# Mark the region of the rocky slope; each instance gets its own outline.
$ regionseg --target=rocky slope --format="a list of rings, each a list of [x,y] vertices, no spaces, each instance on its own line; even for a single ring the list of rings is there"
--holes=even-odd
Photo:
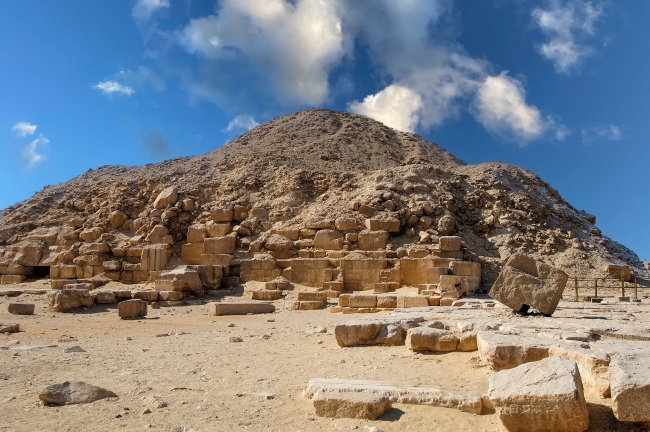
[[[626,264],[643,274],[643,264],[633,252],[608,238],[595,226],[596,218],[574,208],[543,180],[525,169],[501,163],[466,164],[442,148],[414,134],[399,132],[364,116],[314,109],[271,120],[218,149],[203,156],[179,158],[139,167],[104,166],[87,172],[60,185],[48,186],[29,199],[0,211],[0,260],[9,246],[22,242],[42,242],[44,259],[60,263],[73,262],[79,255],[80,233],[96,227],[112,248],[125,244],[168,243],[177,257],[191,224],[208,222],[212,208],[237,205],[248,210],[238,221],[245,229],[238,238],[238,250],[244,254],[251,243],[268,237],[270,229],[299,226],[308,219],[350,217],[362,223],[367,217],[399,219],[401,231],[390,236],[387,251],[423,247],[437,242],[438,235],[460,235],[475,258],[484,263],[483,287],[488,288],[495,279],[502,260],[519,250],[565,270],[571,276],[602,276],[605,264]],[[178,198],[170,205],[155,201],[163,190],[174,185]],[[42,238],[48,227],[63,227],[52,241]]]

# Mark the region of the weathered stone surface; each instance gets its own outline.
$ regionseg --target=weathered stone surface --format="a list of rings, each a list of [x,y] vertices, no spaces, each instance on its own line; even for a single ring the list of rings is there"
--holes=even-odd
[[[25,281],[28,277],[24,275],[1,275],[0,278],[0,284],[4,285],[8,285],[21,283]]]
[[[270,301],[280,299],[282,292],[281,290],[257,290],[252,292],[252,299],[257,300]]]
[[[113,397],[117,397],[117,395],[111,391],[106,389],[82,382],[66,382],[60,384],[52,385],[48,387],[39,395],[39,399],[45,403],[62,405],[67,404],[73,404],[90,403],[102,399]]]
[[[143,317],[147,315],[147,302],[142,300],[136,299],[131,300],[127,300],[123,301],[118,304],[118,316],[121,318],[132,318]]]
[[[182,300],[184,296],[183,292],[179,291],[160,291],[158,292],[159,298],[160,300],[165,301],[178,301]]]
[[[12,314],[19,315],[33,315],[35,308],[35,303],[14,302],[9,304],[8,308],[8,312]]]
[[[634,355],[625,355],[614,358],[610,364],[610,380],[612,403],[612,407],[614,414],[619,421],[634,422],[650,422],[650,360],[647,355],[636,354]]]
[[[159,193],[153,204],[155,209],[163,209],[169,205],[174,205],[178,199],[177,188],[174,186],[170,186]]]
[[[235,252],[236,242],[236,237],[233,235],[228,235],[230,236],[220,237],[208,238],[204,240],[204,254],[232,254]]]
[[[298,293],[298,300],[301,301],[317,301],[326,302],[328,298],[326,292],[310,292],[304,291]]]
[[[108,217],[109,221],[109,222],[113,228],[120,228],[128,218],[128,217],[124,212],[118,210],[111,212]]]
[[[400,232],[400,223],[399,219],[393,217],[387,216],[382,215],[371,219],[366,219],[366,228],[371,231],[384,231],[396,233]]]
[[[273,304],[247,301],[240,302],[208,303],[208,307],[209,315],[215,316],[228,315],[245,315],[249,313],[256,314],[267,313],[271,313],[275,312],[275,307]]]
[[[64,289],[62,290],[55,290],[48,293],[48,305],[51,310],[61,312],[80,307],[91,307],[94,303],[89,291],[86,289]]]
[[[315,395],[312,400],[316,414],[321,417],[338,418],[354,418],[374,420],[392,408],[390,400],[386,397],[371,393],[357,392],[333,392],[320,392]]]
[[[273,234],[266,239],[265,247],[269,250],[277,251],[284,250],[291,250],[293,247],[293,241],[286,237],[277,234]]]
[[[457,236],[441,236],[439,240],[440,251],[447,252],[455,252],[461,250],[461,238]]]
[[[490,291],[490,295],[495,299],[517,311],[527,311],[528,307],[532,307],[545,314],[549,315],[553,313],[561,297],[568,278],[567,274],[560,270],[521,254],[515,254],[510,257]]]
[[[0,323],[0,333],[14,333],[20,331],[20,327],[19,324],[9,323]]]
[[[351,295],[349,298],[349,307],[356,308],[373,308],[377,306],[377,295]]]
[[[133,298],[147,302],[154,302],[158,301],[159,294],[158,291],[148,290],[144,290],[146,291],[139,291],[133,292]]]
[[[385,250],[389,235],[388,231],[382,230],[377,231],[363,230],[358,235],[358,239],[359,249],[368,251],[381,250]]]
[[[352,320],[346,322],[337,324],[335,327],[335,336],[339,346],[344,347],[359,345],[374,344],[374,340],[379,334],[386,324],[380,321],[362,320]]]
[[[427,296],[416,296],[397,296],[396,301],[396,307],[399,308],[429,307],[429,300]]]
[[[444,352],[455,351],[459,342],[459,338],[450,331],[424,327],[417,327],[407,330],[405,343],[407,348],[413,351],[423,351]]]
[[[344,217],[340,217],[335,220],[335,228],[340,231],[349,231],[358,229],[358,224],[355,218]]]
[[[318,249],[331,250],[341,250],[343,247],[344,236],[339,230],[324,229],[317,232],[314,238],[314,248]]]
[[[619,280],[630,281],[631,277],[631,270],[629,266],[625,265],[616,265],[610,264],[605,267],[605,272],[610,276]]]
[[[452,274],[458,276],[462,276],[481,277],[481,265],[479,262],[461,261],[453,261],[449,264],[449,268]]]
[[[289,310],[314,310],[322,308],[327,305],[326,301],[318,301],[303,300],[299,301],[290,301],[285,303],[285,308]]]
[[[211,212],[211,218],[213,222],[229,222],[233,220],[233,209],[224,207],[220,207],[218,208],[214,208]]]
[[[578,367],[574,362],[555,357],[551,357],[540,361],[525,364],[509,370],[495,373],[489,379],[488,397],[498,413],[501,420],[508,431],[543,432],[582,432],[588,428],[588,413]]]
[[[203,242],[207,236],[206,226],[202,224],[198,224],[196,225],[192,225],[188,227],[187,236],[187,242],[192,243]]]
[[[158,291],[201,291],[203,288],[199,274],[197,271],[187,266],[180,266],[172,270],[161,272],[155,282],[155,289]]]
[[[96,304],[111,304],[116,301],[116,297],[113,291],[95,291],[95,290],[91,292],[91,296]]]

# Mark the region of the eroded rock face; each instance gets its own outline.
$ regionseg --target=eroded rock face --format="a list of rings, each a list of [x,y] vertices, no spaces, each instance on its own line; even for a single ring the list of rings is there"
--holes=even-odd
[[[508,431],[547,432],[583,432],[589,427],[588,413],[579,371],[575,362],[552,357],[546,359],[522,365],[512,369],[495,373],[490,377],[488,395],[490,401],[497,411],[501,420]]]
[[[88,289],[64,289],[62,290],[55,290],[48,293],[48,306],[53,311],[61,312],[80,307],[89,307],[93,306],[93,300]]]
[[[521,254],[514,254],[508,260],[490,291],[490,295],[495,299],[508,306],[517,312],[527,312],[529,307],[535,308],[542,313],[550,315],[554,312],[561,297],[568,279],[568,275],[560,270]]]
[[[610,380],[612,403],[612,407],[614,414],[619,421],[632,422],[646,422],[650,421],[650,360],[647,355],[626,355],[615,358],[610,365]]]
[[[118,397],[115,393],[109,390],[82,382],[66,382],[60,384],[52,385],[48,387],[39,395],[39,399],[44,403],[61,405],[72,404],[90,403],[102,399],[113,397]]]

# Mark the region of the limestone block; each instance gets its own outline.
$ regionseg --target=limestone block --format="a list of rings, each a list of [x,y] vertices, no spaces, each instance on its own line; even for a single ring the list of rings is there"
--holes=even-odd
[[[174,205],[178,199],[177,188],[174,186],[170,186],[159,193],[159,194],[155,200],[153,205],[155,209],[163,209],[170,205]]]
[[[540,262],[521,254],[515,254],[510,257],[490,291],[490,295],[495,299],[517,311],[527,311],[528,307],[532,307],[544,314],[550,315],[554,312],[564,290],[568,277],[563,271]]]
[[[331,273],[328,280],[328,277],[329,259],[293,259],[291,262],[291,276],[290,281],[294,283],[314,287],[322,287],[323,283],[331,281]]]
[[[449,269],[453,275],[462,276],[481,277],[481,264],[477,262],[461,261],[452,261],[449,265]]]
[[[62,405],[87,403],[91,403],[95,401],[111,397],[117,397],[117,394],[109,390],[82,382],[67,382],[49,386],[39,394],[39,399],[44,403]]]
[[[371,219],[366,219],[365,223],[368,230],[373,231],[384,231],[396,233],[400,232],[400,223],[399,219],[393,217],[387,216],[382,215]]]
[[[187,267],[188,269],[196,271],[198,274],[203,288],[213,290],[221,288],[223,277],[223,267],[219,266],[211,265],[192,265]]]
[[[471,294],[475,292],[479,287],[480,289],[481,277],[469,276],[461,276],[461,285],[462,291],[466,294]]]
[[[422,351],[445,352],[455,351],[459,343],[459,338],[450,331],[426,327],[415,327],[417,328],[412,328],[407,331],[405,343],[407,348],[413,351]]]
[[[478,350],[477,337],[477,331],[467,331],[463,332],[459,335],[459,341],[458,345],[456,349],[457,351],[466,352],[472,352]]]
[[[287,238],[293,241],[298,241],[301,235],[301,230],[297,228],[283,228],[281,229],[273,229],[271,230],[271,234],[276,234]],[[307,236],[303,235],[303,237],[311,237]],[[312,236],[316,234],[315,233],[310,236]]]
[[[160,245],[154,246],[148,246],[143,249],[141,255],[141,271],[159,271],[164,269],[168,262],[167,247]]]
[[[201,254],[201,260],[200,265],[210,265],[226,267],[230,266],[234,258],[233,255],[223,254]]]
[[[182,300],[184,296],[183,292],[179,291],[159,291],[158,294],[160,300],[163,301],[180,301]]]
[[[461,276],[447,275],[441,275],[439,281],[438,287],[438,291],[442,293],[449,291],[458,291],[461,295],[464,294],[463,287],[463,280]]]
[[[221,237],[225,236],[230,233],[232,229],[230,223],[217,223],[210,221],[205,225],[207,234],[210,237]]]
[[[91,291],[91,296],[96,304],[110,304],[115,303],[116,299],[114,292],[110,291]]]
[[[233,315],[246,315],[249,313],[255,314],[268,313],[273,313],[275,310],[275,305],[268,303],[264,303],[249,301],[241,301],[243,302],[217,303],[208,303],[208,311],[210,316]]]
[[[116,229],[121,227],[123,224],[128,218],[128,217],[124,212],[116,210],[116,211],[111,212],[108,217],[109,223],[110,223],[112,227]]]
[[[440,276],[445,275],[445,276],[449,274],[448,268],[436,267],[431,267],[426,269],[426,284],[438,284],[440,281]]]
[[[242,260],[240,266],[240,281],[242,282],[255,281],[266,282],[274,280],[282,274],[281,270],[276,267],[276,259],[254,259],[252,260]]]
[[[95,227],[88,229],[84,230],[79,234],[79,238],[87,242],[96,240],[100,238],[100,237],[104,232],[105,231],[101,228],[97,227]]]
[[[0,278],[0,284],[7,285],[20,283],[24,282],[27,278],[27,276],[23,275],[1,275]]]
[[[373,251],[376,250],[385,250],[387,242],[389,238],[389,232],[385,230],[362,230],[358,235],[359,250]]]
[[[233,211],[233,220],[240,222],[243,221],[248,218],[248,215],[251,209],[251,207],[247,205],[235,205]]]
[[[31,266],[11,265],[0,265],[0,274],[5,275],[18,275],[31,276],[35,268]]]
[[[461,238],[457,236],[441,236],[439,239],[440,251],[447,252],[455,252],[461,250]]]
[[[158,291],[151,290],[148,290],[144,291],[137,291],[133,292],[133,298],[147,302],[154,302],[158,301],[159,296]]]
[[[623,355],[614,359],[610,365],[610,379],[612,403],[612,407],[614,414],[619,421],[632,422],[650,422],[650,361],[646,355]]]
[[[421,259],[405,258],[401,258],[400,261],[401,281],[401,285],[412,286],[416,286],[428,283],[428,269],[435,267],[447,267],[450,260],[437,258],[425,258]]]
[[[285,304],[286,309],[291,310],[314,310],[322,308],[326,306],[326,301],[319,301],[302,300],[298,301],[290,301]]]
[[[286,237],[280,236],[282,235],[273,234],[267,238],[265,245],[266,249],[274,251],[284,251],[293,249],[294,245],[293,241]]]
[[[187,243],[194,243],[203,242],[207,235],[206,225],[199,224],[201,225],[192,225],[188,227],[187,238]]]
[[[429,300],[427,296],[397,296],[397,308],[402,308],[425,307],[429,307]]]
[[[187,266],[180,266],[172,270],[161,272],[155,282],[155,289],[158,291],[199,291],[203,290],[202,283],[199,274],[196,270],[192,269]]]
[[[250,217],[261,219],[266,218],[268,215],[268,211],[266,208],[260,207],[255,207],[251,209],[249,213]]]
[[[326,292],[308,292],[304,291],[298,293],[298,300],[301,301],[317,301],[326,302],[328,298]]]
[[[227,236],[223,237],[208,238],[204,240],[204,252],[202,253],[209,254],[234,254],[236,246],[236,236]]]
[[[341,294],[338,298],[339,302],[339,306],[344,307],[349,307],[349,302],[351,295],[347,294]]]
[[[23,266],[31,267],[39,265],[41,259],[43,255],[43,247],[41,242],[27,241],[22,241],[14,245],[7,246],[5,250],[5,256],[6,260],[15,264]]]
[[[391,402],[387,397],[377,394],[361,392],[339,392],[331,391],[329,392],[319,392],[314,396],[312,400],[316,414],[321,417],[336,418],[353,418],[375,420],[393,407]]]
[[[120,271],[122,268],[122,261],[120,260],[110,260],[108,261],[104,261],[102,264],[103,269],[106,271]],[[58,271],[58,266],[57,269]]]
[[[377,301],[377,305],[375,306],[378,308],[385,308],[389,309],[396,308],[397,306],[397,296],[382,295],[376,297]]]
[[[380,333],[384,329],[385,325],[383,322],[375,320],[365,320],[357,319],[337,324],[335,327],[335,335],[338,345],[342,347],[361,345],[375,344],[374,340]]]
[[[387,268],[388,262],[386,259],[349,259],[346,257],[340,261],[340,266],[343,271],[345,289],[354,291],[370,289],[374,289],[375,284],[380,281],[381,271]]]
[[[328,229],[322,229],[315,234],[314,241],[314,248],[328,250],[341,250],[343,247],[343,235],[340,231]]]
[[[528,363],[506,371],[497,372],[490,377],[488,395],[490,401],[497,411],[501,420],[508,431],[544,432],[582,432],[588,428],[588,413],[579,371],[576,363],[556,357],[551,357],[536,362]]]
[[[147,315],[147,302],[142,300],[136,299],[131,300],[127,300],[123,301],[118,304],[118,316],[123,319],[128,318],[134,318],[143,317]]]
[[[165,244],[170,245],[174,243],[174,239],[169,233],[168,228],[163,225],[159,224],[154,226],[150,233],[146,236],[146,240],[154,244]]]
[[[33,315],[35,308],[35,303],[17,302],[13,302],[8,305],[8,312],[12,314],[19,315]]]
[[[51,311],[63,312],[73,308],[84,307],[91,307],[94,303],[89,291],[86,289],[66,289],[62,290],[56,290],[48,293],[48,305]]]
[[[351,295],[349,298],[349,307],[356,308],[373,308],[377,307],[377,295]]]
[[[335,228],[340,231],[350,231],[358,229],[358,224],[355,218],[344,217],[340,217],[335,220]]]
[[[267,301],[276,300],[281,297],[282,291],[280,290],[263,290],[258,290],[252,291],[252,300],[262,300]]]
[[[233,220],[233,210],[230,208],[222,207],[212,209],[210,216],[213,222],[229,222]]]
[[[631,270],[629,266],[625,265],[616,265],[610,264],[605,267],[605,272],[610,276],[619,280],[623,279],[625,281],[631,281]]]

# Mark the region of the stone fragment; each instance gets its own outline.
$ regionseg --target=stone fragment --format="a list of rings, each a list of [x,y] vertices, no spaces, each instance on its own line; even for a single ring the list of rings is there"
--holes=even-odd
[[[208,311],[210,316],[233,315],[245,315],[249,313],[256,314],[267,313],[271,313],[275,312],[275,307],[273,304],[248,301],[244,301],[240,302],[208,303]]]
[[[128,217],[124,212],[118,210],[111,212],[108,217],[109,221],[109,222],[113,228],[120,228],[128,218]]]
[[[196,270],[192,269],[187,266],[180,266],[172,270],[161,272],[155,282],[155,289],[158,291],[201,291],[203,288],[199,274]]]
[[[450,331],[426,327],[417,327],[407,330],[405,343],[407,348],[413,351],[421,351],[446,352],[455,351],[459,342],[459,338]]]
[[[66,382],[65,383],[48,386],[43,392],[39,394],[39,399],[44,403],[61,405],[72,404],[90,403],[98,400],[118,396],[113,392],[106,389],[82,382]]]
[[[437,231],[443,236],[448,236],[452,234],[455,230],[455,222],[454,218],[448,215],[444,215],[438,222],[437,227]]]
[[[320,392],[315,395],[312,400],[316,414],[321,417],[338,418],[355,418],[372,420],[376,419],[392,408],[392,404],[387,397],[371,393],[357,392]]]
[[[7,323],[0,323],[0,333],[12,333],[19,332],[20,330],[19,324]]]
[[[123,301],[118,304],[118,316],[123,319],[128,318],[134,318],[143,317],[147,315],[147,302],[142,300],[136,299]]]
[[[490,401],[497,411],[501,420],[508,431],[545,432],[583,432],[589,427],[588,413],[579,371],[576,363],[553,356],[543,360],[525,364],[509,370],[495,373],[490,377],[488,395]]]
[[[63,312],[74,308],[83,307],[89,307],[93,306],[94,302],[88,289],[64,289],[62,290],[55,290],[48,293],[48,305],[51,311]]]
[[[33,315],[35,308],[35,304],[33,303],[18,302],[14,302],[9,304],[8,308],[8,312],[12,314],[19,315]]]
[[[619,421],[632,422],[650,422],[650,361],[647,355],[635,354],[637,355],[625,355],[617,357],[610,363],[610,383],[611,389],[612,407],[614,414]]]
[[[154,208],[159,209],[163,209],[170,205],[174,205],[178,199],[177,188],[174,186],[170,186],[159,193],[153,204]]]
[[[439,241],[440,251],[447,252],[455,252],[461,250],[461,238],[457,236],[440,236]]]
[[[555,310],[564,290],[568,277],[562,270],[556,268],[535,260],[522,254],[515,254],[510,257],[490,291],[491,297],[510,307],[517,312],[526,312],[530,306],[544,314],[551,315]]]

